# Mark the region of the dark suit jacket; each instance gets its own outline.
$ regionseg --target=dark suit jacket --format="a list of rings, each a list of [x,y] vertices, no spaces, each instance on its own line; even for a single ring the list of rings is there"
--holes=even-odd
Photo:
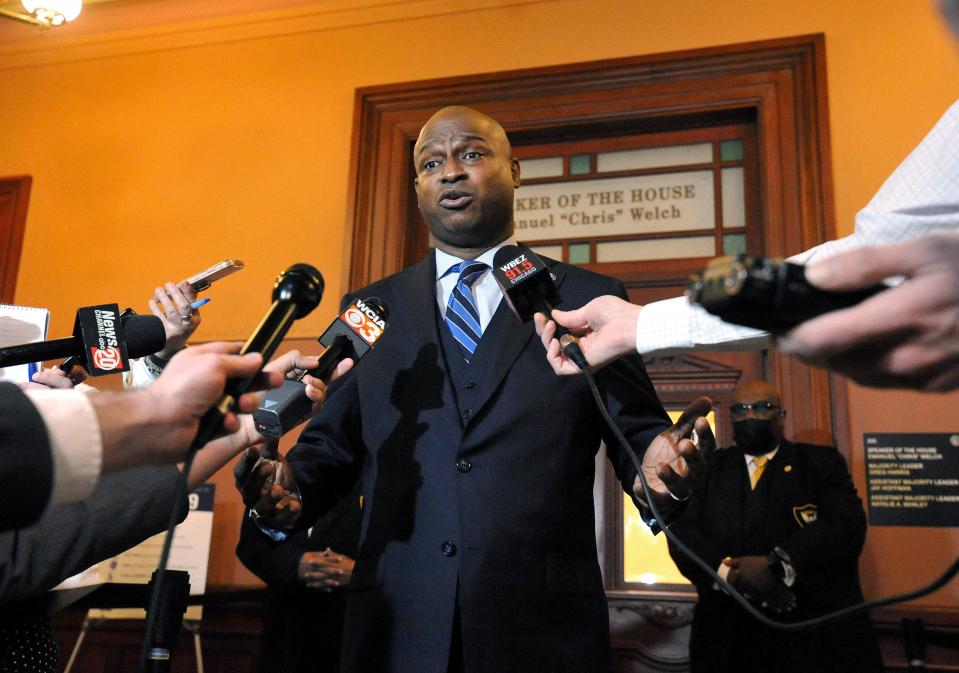
[[[311,421],[288,457],[304,497],[305,520],[348,487],[362,470],[365,496],[363,535],[351,586],[344,646],[344,670],[398,673],[445,673],[457,615],[467,672],[588,673],[608,670],[608,616],[594,538],[593,484],[595,452],[607,434],[583,377],[557,377],[551,369],[531,324],[521,324],[502,301],[465,373],[453,377],[447,359],[463,355],[447,345],[436,304],[434,254],[421,262],[356,293],[359,297],[379,296],[391,312],[387,332],[351,375],[332,388],[323,410]],[[637,355],[603,369],[596,377],[613,416],[639,454],[669,422]],[[574,308],[601,294],[626,295],[620,282],[563,264],[550,266],[563,299],[560,308]],[[623,485],[630,490],[636,472],[624,452],[610,440],[609,456]]]
[[[45,425],[41,416],[25,394],[16,385],[0,381],[0,492],[4,493],[10,505],[0,509],[0,531],[28,525],[36,521],[47,506],[53,486],[53,465],[51,448]]]
[[[128,469],[102,476],[92,494],[85,500],[60,504],[49,508],[35,525],[0,533],[0,603],[7,615],[12,609],[9,602],[38,597],[67,578],[94,564],[128,549],[166,528],[174,502],[174,490],[179,471],[174,466],[146,466]],[[180,521],[187,515],[187,501],[185,497],[177,504]]]
[[[0,534],[0,671],[31,671],[46,670],[37,662],[56,661],[43,658],[43,652],[56,652],[56,643],[47,617],[49,590],[67,578],[94,564],[124,551],[166,528],[169,521],[179,471],[174,466],[144,466],[103,475],[89,498],[48,507],[36,524]],[[187,515],[187,498],[176,503],[180,521]]]
[[[670,529],[715,570],[725,556],[766,555],[779,545],[791,558],[798,577],[793,589],[797,597],[797,610],[783,619],[798,622],[863,600],[858,578],[858,559],[865,538],[866,518],[843,457],[832,447],[782,442],[778,452],[766,467],[755,491],[751,491],[743,451],[733,446],[710,455],[705,483],[691,499],[684,513]],[[713,584],[713,580],[671,545],[671,553],[680,570],[696,585],[699,595],[690,644],[693,671],[734,671],[767,670],[851,673],[855,671],[882,671],[881,661],[868,618],[860,617],[810,633],[788,634],[762,627]]]

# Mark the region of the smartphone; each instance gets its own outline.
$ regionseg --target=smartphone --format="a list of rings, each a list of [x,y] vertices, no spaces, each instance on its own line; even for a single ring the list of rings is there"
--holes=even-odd
[[[240,260],[224,260],[188,278],[187,281],[197,293],[207,288],[214,282],[244,268],[244,262]]]
[[[849,307],[888,288],[882,284],[851,291],[826,291],[813,286],[806,280],[804,266],[779,259],[740,254],[713,259],[704,270],[690,279],[686,292],[689,301],[700,305],[711,313],[727,321],[776,333],[786,332],[799,323],[830,311]]]

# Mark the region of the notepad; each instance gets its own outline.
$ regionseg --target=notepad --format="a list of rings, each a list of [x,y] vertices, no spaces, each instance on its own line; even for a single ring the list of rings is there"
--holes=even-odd
[[[5,304],[0,304],[0,348],[17,345],[42,341],[46,339],[49,322],[49,309]],[[0,368],[0,380],[6,380],[17,383],[30,381],[33,373],[40,370],[41,363],[30,363],[22,365]]]

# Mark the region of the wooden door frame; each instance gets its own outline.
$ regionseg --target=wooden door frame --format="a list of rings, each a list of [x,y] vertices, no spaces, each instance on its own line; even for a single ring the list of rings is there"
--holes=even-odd
[[[760,172],[761,216],[765,255],[788,256],[834,237],[824,35],[816,34],[742,44],[567,65],[387,85],[358,89],[355,101],[348,212],[349,244],[348,287],[356,289],[411,264],[426,235],[425,227],[409,228],[410,214],[415,211],[411,149],[422,123],[440,107],[453,104],[469,105],[490,114],[502,124],[515,144],[553,141],[606,132],[613,134],[688,125],[706,113],[713,119],[755,117],[757,128]],[[838,443],[848,457],[844,387],[831,384],[829,375],[772,351],[769,364],[771,382],[782,390],[784,405],[790,410],[787,433],[795,439]]]
[[[14,294],[24,233],[32,179],[28,176],[15,176],[17,177],[0,178],[0,303],[13,303]]]

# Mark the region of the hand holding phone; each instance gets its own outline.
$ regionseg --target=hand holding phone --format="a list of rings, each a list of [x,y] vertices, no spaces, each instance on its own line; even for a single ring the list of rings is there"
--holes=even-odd
[[[244,268],[244,262],[240,260],[224,260],[188,278],[187,281],[192,287],[195,293],[197,293],[207,288],[214,282]]]

